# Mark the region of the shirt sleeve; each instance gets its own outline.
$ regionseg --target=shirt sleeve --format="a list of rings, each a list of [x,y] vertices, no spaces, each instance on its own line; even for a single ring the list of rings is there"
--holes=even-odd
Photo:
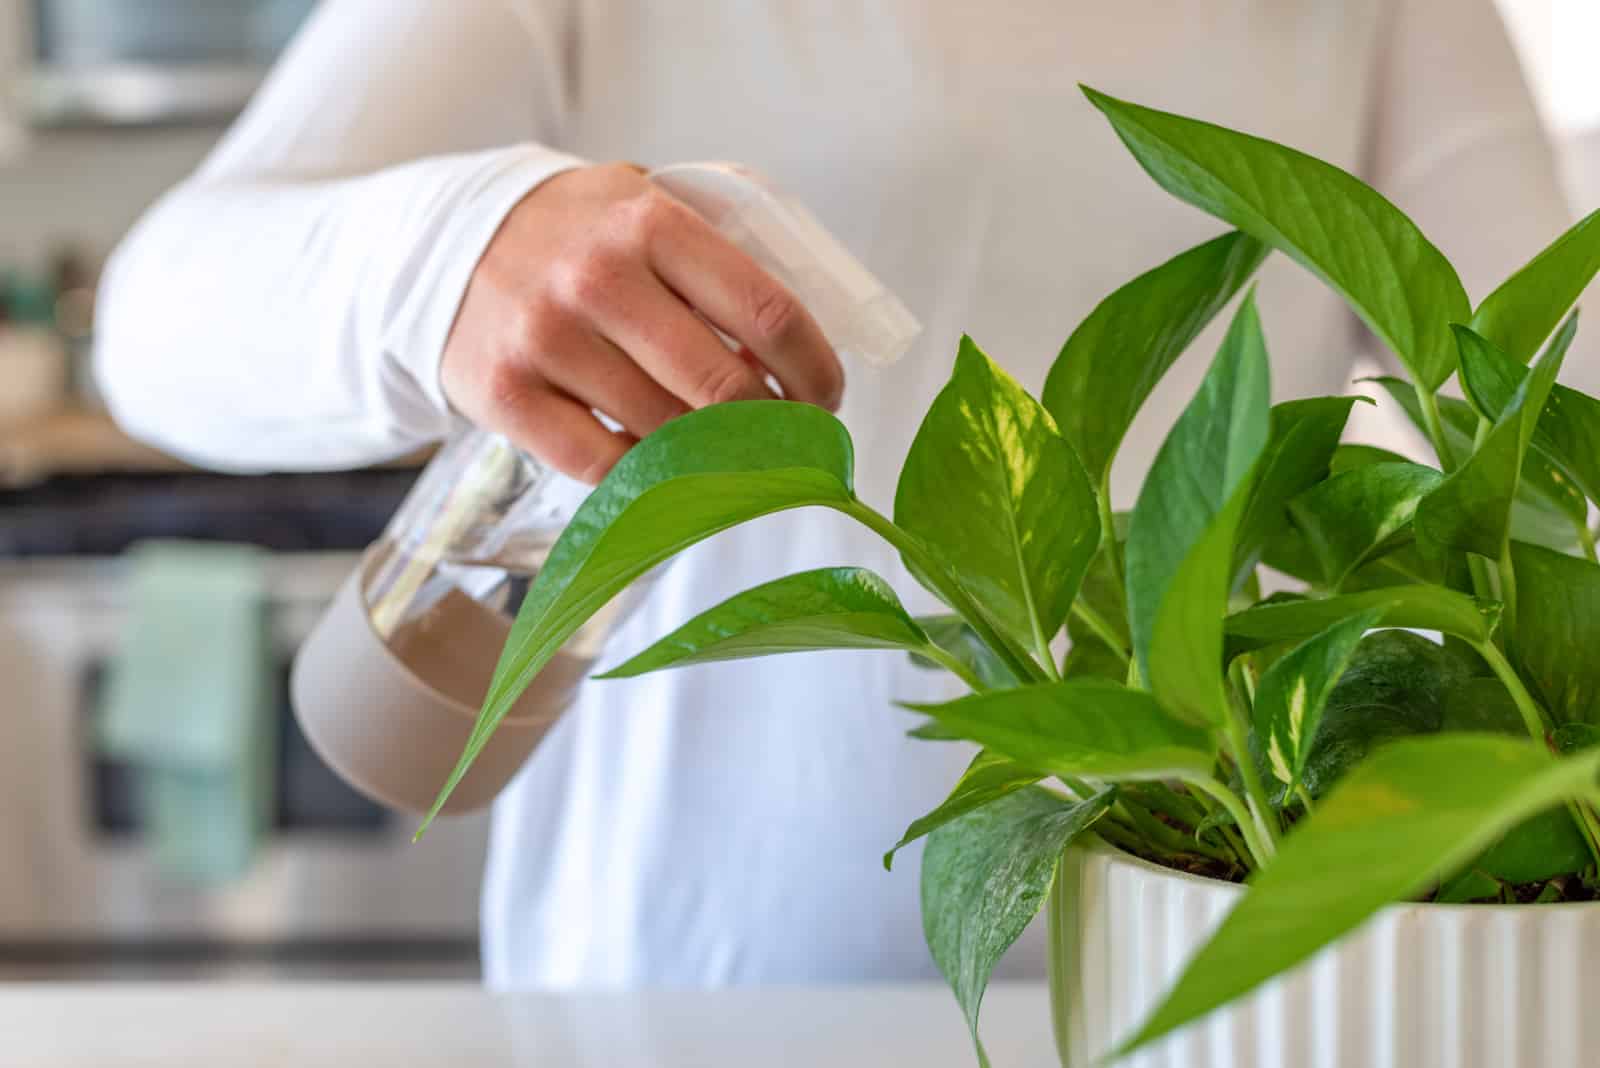
[[[1381,42],[1369,146],[1368,179],[1409,214],[1455,265],[1474,305],[1569,227],[1573,217],[1559,178],[1555,154],[1493,0],[1405,0],[1392,6],[1386,40]],[[1563,380],[1581,385],[1580,360],[1568,360]]]
[[[541,181],[580,162],[543,144],[559,138],[564,115],[565,16],[556,3],[531,0],[325,0],[245,112],[201,168],[157,203],[114,251],[102,281],[97,315],[96,372],[109,408],[129,432],[180,457],[223,470],[336,469],[388,459],[448,433],[456,423],[438,382],[441,351],[472,271],[507,212]]]

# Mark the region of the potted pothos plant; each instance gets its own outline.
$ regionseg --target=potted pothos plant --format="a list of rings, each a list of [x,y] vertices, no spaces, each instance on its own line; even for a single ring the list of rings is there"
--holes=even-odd
[[[1058,1043],[1065,1063],[1124,1056],[1161,1040],[1163,1064],[1301,1064],[1332,1052],[1337,1063],[1579,1063],[1580,993],[1600,980],[1600,819],[1600,570],[1588,503],[1600,500],[1600,401],[1555,381],[1576,329],[1569,310],[1600,267],[1600,222],[1591,215],[1473,308],[1453,267],[1402,212],[1352,175],[1277,143],[1085,91],[1162,188],[1236,228],[1153,268],[1106,297],[1068,339],[1036,400],[966,338],[911,447],[889,515],[854,495],[850,436],[822,409],[780,401],[727,404],[680,417],[637,445],[589,497],[528,592],[448,794],[520,692],[581,623],[647,570],[713,533],[777,510],[813,506],[839,510],[883,537],[949,613],[913,619],[882,577],[848,565],[781,577],[715,606],[608,673],[619,677],[713,660],[815,649],[897,649],[959,677],[971,694],[925,706],[917,736],[982,746],[944,804],[911,825],[900,845],[926,835],[921,894],[928,944],[974,1031],[990,969],[1048,899]],[[1113,513],[1107,478],[1121,439],[1153,386],[1272,251],[1290,257],[1335,289],[1397,357],[1409,380],[1377,379],[1372,392],[1403,409],[1434,445],[1434,464],[1340,441],[1356,396],[1270,402],[1267,345],[1252,293],[1242,296],[1203,382],[1161,447],[1130,515]],[[1293,579],[1293,589],[1262,596],[1263,568]],[[1072,642],[1063,660],[1051,648],[1063,628]],[[1466,399],[1440,393],[1456,377]]]

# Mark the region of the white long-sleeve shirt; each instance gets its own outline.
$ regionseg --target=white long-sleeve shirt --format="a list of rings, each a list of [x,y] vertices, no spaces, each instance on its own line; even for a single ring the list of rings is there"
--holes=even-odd
[[[1285,141],[1360,173],[1407,209],[1455,262],[1477,298],[1567,224],[1550,154],[1491,0],[1119,0],[1118,4],[691,0],[327,0],[210,161],[151,210],[114,256],[102,291],[99,372],[114,414],[141,438],[218,468],[335,468],[377,460],[446,434],[455,422],[438,383],[440,351],[471,270],[507,210],[543,179],[578,160],[740,159],[764,171],[807,203],[926,323],[920,347],[890,371],[852,367],[842,416],[856,437],[861,495],[885,509],[916,423],[945,377],[963,330],[1034,389],[1072,326],[1114,286],[1223,227],[1155,189],[1076,90],[1080,81],[1139,102],[1186,112]],[[590,685],[498,803],[483,907],[488,978],[499,985],[604,986],[908,978],[933,974],[920,934],[915,850],[884,874],[878,858],[909,821],[939,801],[969,756],[961,747],[906,740],[910,718],[890,703],[953,692],[893,654],[836,653],[724,664]],[[786,513],[719,536],[682,558],[612,644],[613,662],[737,589],[808,567],[854,563],[882,572],[915,608],[928,603],[889,550],[836,514]],[[1344,390],[1362,336],[1337,298],[1279,256],[1263,272],[1260,298],[1279,397]],[[1114,487],[1124,503],[1207,362],[1214,340],[1204,338],[1159,388],[1123,448]],[[1038,967],[1038,946],[1022,946],[1017,967]]]

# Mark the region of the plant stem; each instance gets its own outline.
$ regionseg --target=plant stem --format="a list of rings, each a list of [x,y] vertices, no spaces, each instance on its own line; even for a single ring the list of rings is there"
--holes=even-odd
[[[1243,657],[1236,657],[1229,666],[1229,677],[1243,699],[1247,709],[1253,709],[1255,698],[1255,684],[1249,673]],[[1246,716],[1247,722],[1251,721],[1253,717]]]
[[[1587,524],[1587,520],[1578,520],[1576,525],[1580,542],[1586,557],[1592,562],[1600,564],[1600,557],[1597,552],[1595,539]]]
[[[1440,461],[1443,471],[1448,474],[1455,469],[1456,461],[1445,435],[1435,392],[1426,389],[1419,383],[1414,383],[1414,388],[1426,431]]]
[[[1119,659],[1125,667],[1128,662],[1130,654],[1119,635],[1105,618],[1080,597],[1072,604],[1072,610]]]
[[[1121,599],[1126,597],[1126,579],[1124,563],[1120,554],[1110,493],[1108,471],[1096,493],[1096,498],[1101,530],[1101,548],[1107,554],[1116,585],[1116,591]]]
[[[1546,715],[1529,693],[1515,670],[1497,646],[1491,640],[1480,643],[1472,643],[1473,647],[1486,662],[1508,691],[1524,722],[1525,727],[1532,738],[1542,744],[1547,744],[1551,726]]]
[[[1061,672],[1057,665],[1048,639],[1039,630],[1037,620],[1034,621],[1037,659],[1043,666],[1045,673],[1051,682],[1059,682],[1062,678]]]
[[[1138,834],[1111,818],[1109,814],[1095,823],[1094,832],[1125,851],[1137,855],[1148,850],[1148,846]]]
[[[1303,783],[1296,783],[1295,790],[1295,794],[1302,801],[1308,815],[1313,809],[1313,799],[1306,788]]]
[[[990,625],[986,616],[966,592],[926,550],[921,542],[865,503],[853,497],[838,509],[872,530],[903,554],[937,590],[946,601],[973,629],[987,646],[1000,657],[1021,681],[1050,682],[1049,675],[1029,656],[1019,652]]]
[[[1124,808],[1137,831],[1145,835],[1151,843],[1176,853],[1198,854],[1225,862],[1230,860],[1220,850],[1191,836],[1187,836],[1178,830],[1163,822],[1135,801],[1125,797],[1119,799],[1118,805]]]
[[[1584,837],[1592,858],[1596,864],[1597,872],[1600,872],[1600,826],[1597,822],[1594,809],[1591,804],[1581,801],[1568,801],[1567,808]]]
[[[1246,706],[1244,693],[1236,687],[1227,686],[1227,712],[1224,729],[1225,739],[1237,765],[1245,787],[1251,813],[1259,829],[1270,844],[1276,844],[1277,830],[1275,812],[1268,798],[1249,749],[1250,712]],[[1234,667],[1241,666],[1236,660]]]
[[[1500,633],[1505,636],[1508,643],[1516,633],[1517,590],[1514,570],[1510,554],[1510,543],[1509,538],[1503,543],[1498,563],[1499,595],[1502,606]]]
[[[988,689],[968,666],[947,651],[930,641],[919,653],[938,664],[956,676],[975,693],[983,693]]]
[[[1255,868],[1267,865],[1275,851],[1269,841],[1263,839],[1260,826],[1252,818],[1243,801],[1229,788],[1211,777],[1203,775],[1185,779],[1192,785],[1213,798],[1232,816],[1245,840]]]
[[[1538,744],[1549,746],[1550,723],[1544,711],[1531,696],[1513,667],[1491,640],[1474,646],[1506,688],[1523,719],[1529,734]],[[1567,809],[1583,835],[1592,857],[1600,872],[1600,823],[1590,805],[1579,802],[1568,802]]]
[[[1248,849],[1237,833],[1224,823],[1216,821],[1215,828],[1234,855],[1234,861],[1247,870],[1253,868],[1252,857]],[[1218,805],[1204,792],[1194,792],[1193,797],[1207,818],[1215,820],[1218,812]]]
[[[1488,600],[1498,600],[1497,592],[1488,570],[1488,561],[1484,558],[1472,553],[1467,553],[1466,558],[1474,593],[1478,598]]]

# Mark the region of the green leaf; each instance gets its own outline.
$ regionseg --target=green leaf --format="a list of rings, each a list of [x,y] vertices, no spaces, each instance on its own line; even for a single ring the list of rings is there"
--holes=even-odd
[[[1564,548],[1575,543],[1574,523],[1582,521],[1587,508],[1583,495],[1543,453],[1535,449],[1528,452],[1519,482],[1512,517],[1513,538],[1535,542],[1555,548]],[[1458,398],[1438,397],[1445,437],[1455,457],[1466,457],[1473,452],[1479,416],[1469,403]],[[1367,380],[1380,386],[1399,404],[1414,426],[1427,433],[1414,390],[1403,381],[1390,377],[1380,377]]]
[[[964,336],[951,380],[933,402],[914,440],[899,481],[895,503],[895,524],[915,536],[961,583],[1009,638],[1025,649],[1041,649],[1061,627],[1100,539],[1097,498],[1080,463],[1046,411]]]
[[[1520,385],[1476,451],[1418,504],[1413,522],[1420,542],[1475,553],[1497,561],[1511,534],[1511,514],[1524,462],[1538,418],[1565,354],[1563,349],[1552,348],[1534,365],[1533,372]],[[1465,360],[1483,341],[1466,328],[1457,328]]]
[[[1264,244],[1234,231],[1189,250],[1129,282],[1104,299],[1070,336],[1049,372],[1041,398],[1077,454],[1095,486],[1105,482],[1120,443],[1146,398],[1171,366],[1260,265],[1268,251]]]
[[[1258,873],[1248,891],[1191,961],[1164,1001],[1119,1052],[1123,1055],[1208,1013],[1292,967],[1361,924],[1382,906],[1418,894],[1442,875],[1452,874],[1509,828],[1592,787],[1600,761],[1600,753],[1556,761],[1534,744],[1493,735],[1448,734],[1400,741],[1378,751],[1339,786],[1285,839],[1275,860]]]
[[[1126,601],[1122,581],[1115,573],[1108,553],[1102,550],[1093,560],[1079,591],[1079,599],[1095,612],[1109,625],[1125,651],[1131,646],[1126,610]],[[1069,616],[1069,633],[1076,634],[1076,616]],[[1125,550],[1125,532],[1118,537],[1118,551]],[[1122,526],[1126,525],[1123,512],[1118,516]]]
[[[1353,406],[1361,397],[1320,397],[1285,402],[1271,408],[1271,434],[1262,458],[1260,472],[1251,491],[1250,502],[1240,523],[1235,543],[1233,585],[1237,585],[1259,560],[1265,543],[1288,522],[1286,507],[1293,498],[1324,480]]]
[[[1583,495],[1600,501],[1600,400],[1556,383],[1552,386],[1535,428],[1532,443],[1533,455],[1551,469],[1550,478],[1565,489],[1564,481],[1569,478]],[[1465,390],[1477,410],[1489,420],[1497,419],[1514,397],[1516,389],[1530,371],[1484,339],[1474,338],[1473,343],[1463,346],[1461,376]],[[1577,314],[1573,314],[1551,342],[1549,349],[1567,353],[1576,334]],[[1588,517],[1582,499],[1568,490],[1563,500],[1575,521],[1582,522]],[[1525,474],[1533,464],[1525,465]]]
[[[1301,777],[1327,703],[1366,632],[1378,623],[1389,606],[1380,604],[1333,625],[1290,651],[1267,670],[1260,680],[1253,709],[1256,735],[1265,741],[1270,774],[1283,786],[1286,795],[1291,796]]]
[[[1510,552],[1517,590],[1516,632],[1510,648],[1523,678],[1557,724],[1572,722],[1600,723],[1600,660],[1594,653],[1600,649],[1600,565],[1540,547],[1514,542]]]
[[[1324,584],[1337,590],[1358,567],[1411,539],[1410,525],[1419,501],[1439,485],[1444,476],[1435,469],[1406,462],[1382,462],[1354,468],[1318,484],[1290,502],[1289,511],[1319,563]]]
[[[1055,776],[1090,776],[1108,780],[1141,780],[1208,775],[1216,755],[1211,733],[1170,716],[1149,694],[1101,679],[1086,678],[963,697],[943,704],[909,704],[905,707],[932,717],[940,737],[971,740],[1032,769]]]
[[[1384,448],[1363,444],[1349,443],[1339,445],[1329,463],[1330,474],[1336,475],[1379,463],[1405,463],[1410,462],[1405,456]]]
[[[1459,277],[1443,255],[1399,209],[1352,175],[1296,150],[1210,124],[1126,103],[1086,88],[1089,99],[1101,110],[1144,169],[1169,193],[1239,228],[1301,263],[1346,298],[1354,310],[1429,390],[1437,389],[1455,370],[1455,350],[1447,324],[1466,321],[1471,309]]]
[[[964,619],[954,613],[917,617],[915,621],[930,641],[962,664],[988,689],[1004,689],[1018,686],[1022,683],[1001,658],[990,649]],[[944,666],[914,653],[912,659],[917,666],[937,670],[945,670]]]
[[[964,1011],[982,1066],[989,1063],[977,1031],[982,996],[996,963],[1032,920],[1048,893],[1061,853],[1108,809],[1115,795],[1110,789],[1081,802],[1067,802],[1038,787],[1014,793],[934,831],[924,852],[921,876],[921,895],[924,935],[933,957]]]
[[[580,506],[527,593],[498,664],[481,711],[460,758],[423,826],[432,820],[520,694],[578,628],[634,580],[659,563],[712,534],[765,514],[810,505],[844,506],[854,500],[851,489],[853,458],[850,437],[840,422],[818,407],[783,401],[751,401],[717,405],[673,419],[628,452]]]
[[[1253,479],[1269,433],[1269,389],[1267,356],[1253,297],[1246,296],[1200,388],[1157,453],[1132,514],[1126,552],[1128,615],[1140,673],[1163,705],[1195,723],[1215,723],[1229,713],[1221,675],[1222,620],[1232,583],[1234,536],[1248,504]]]
[[[1593,862],[1586,842],[1569,812],[1561,807],[1539,813],[1511,829],[1473,862],[1475,868],[1503,882],[1518,885],[1540,882],[1557,876],[1580,873]]]
[[[1449,694],[1462,679],[1460,665],[1439,645],[1419,635],[1398,629],[1369,634],[1361,641],[1328,700],[1302,772],[1302,780],[1313,797],[1322,797],[1378,747],[1402,738],[1435,733],[1443,726]]]
[[[1005,757],[983,750],[976,756],[944,802],[927,814],[912,822],[901,838],[883,857],[884,868],[890,871],[895,854],[906,845],[971,812],[1039,781],[1041,775]]]
[[[742,592],[704,612],[621,665],[597,677],[622,679],[672,667],[785,653],[834,649],[923,649],[928,643],[927,637],[906,612],[885,580],[869,570],[857,568],[828,568],[794,574]]]
[[[1246,649],[1281,641],[1309,638],[1333,624],[1371,608],[1386,606],[1377,626],[1442,631],[1480,644],[1488,640],[1499,620],[1500,606],[1444,587],[1420,584],[1392,586],[1334,597],[1268,603],[1228,616],[1224,627],[1237,649]]]
[[[1600,269],[1600,211],[1581,220],[1481,302],[1470,323],[1474,330],[1520,364],[1527,364]]]
[[[1600,401],[1587,394],[1559,384],[1552,387],[1535,433],[1534,448],[1551,462],[1558,474],[1566,474],[1589,499],[1600,502]]]
[[[1497,900],[1502,890],[1501,884],[1489,875],[1472,867],[1441,885],[1435,899],[1438,904],[1463,904],[1475,901],[1492,899]]]
[[[1127,677],[1127,662],[1107,645],[1095,637],[1091,636],[1081,639],[1075,639],[1062,666],[1063,679],[1096,678],[1121,682]]]
[[[1587,723],[1569,723],[1557,727],[1552,735],[1551,742],[1556,751],[1564,755],[1568,755],[1592,748],[1600,747],[1600,726]]]

